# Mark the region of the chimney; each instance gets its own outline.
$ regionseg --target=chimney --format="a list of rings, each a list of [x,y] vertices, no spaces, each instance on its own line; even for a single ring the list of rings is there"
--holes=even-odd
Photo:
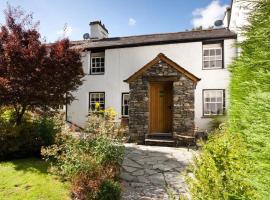
[[[108,36],[108,31],[105,26],[105,25],[100,22],[102,21],[93,21],[89,23],[90,27],[90,38],[93,39],[100,39],[107,38]]]

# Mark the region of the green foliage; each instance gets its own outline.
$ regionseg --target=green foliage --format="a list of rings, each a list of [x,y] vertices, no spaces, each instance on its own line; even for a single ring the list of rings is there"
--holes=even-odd
[[[232,100],[230,112],[230,131],[233,132],[241,133],[248,148],[247,157],[253,164],[252,167],[255,169],[249,173],[249,178],[256,189],[260,199],[269,199],[270,193],[270,133],[270,107],[269,103],[270,97],[270,36],[270,0],[262,0],[257,3],[256,9],[250,20],[250,25],[246,27],[245,34],[246,40],[239,45],[242,50],[241,56],[235,61],[231,67],[232,75],[231,88],[231,98]]]
[[[111,180],[106,180],[101,184],[100,189],[98,193],[98,200],[120,200],[121,194],[121,188],[119,183]]]
[[[230,106],[228,122],[228,129],[217,130],[210,138],[203,148],[200,156],[196,158],[192,171],[194,177],[189,179],[191,193],[194,199],[269,199],[270,193],[270,98],[270,16],[270,0],[254,1],[256,4],[255,9],[250,18],[250,25],[243,28],[245,39],[242,43],[238,44],[241,49],[241,54],[233,63],[230,68],[232,76],[230,87]],[[242,1],[247,3],[249,1]]]
[[[225,123],[226,119],[226,115],[217,115],[219,116],[214,116],[211,118],[210,125],[210,131],[212,131],[218,129]]]
[[[190,190],[194,199],[202,200],[207,199],[211,200],[220,199],[255,199],[256,196],[251,182],[248,178],[248,172],[252,170],[250,167],[252,163],[248,160],[242,159],[243,156],[247,154],[247,148],[240,135],[231,135],[225,127],[221,129],[217,130],[210,135],[207,143],[203,147],[202,151],[195,159],[194,165],[192,166],[191,170],[195,177],[189,177],[188,179],[190,186]]]
[[[65,178],[71,180],[72,191],[74,198],[83,199],[106,199],[110,195],[114,196],[117,200],[118,192],[117,183],[114,183],[118,178],[120,166],[124,155],[124,149],[120,140],[110,137],[111,126],[103,123],[113,123],[114,119],[110,117],[105,118],[106,115],[98,113],[92,113],[92,117],[96,119],[94,126],[98,127],[102,126],[102,132],[98,133],[87,132],[81,133],[81,135],[77,137],[73,136],[69,129],[62,127],[62,131],[56,135],[55,144],[49,147],[42,149],[42,155],[48,160],[52,162],[51,171],[60,175]],[[91,127],[94,125],[87,125],[87,127]],[[110,194],[105,193],[110,191]]]
[[[99,110],[98,104],[96,105],[96,109],[94,112],[90,112],[88,117],[87,124],[85,128],[85,132],[89,133],[91,133],[87,135],[91,137],[94,135],[101,134],[106,135],[112,138],[117,138],[119,139],[123,137],[125,132],[126,132],[126,127],[122,127],[120,123],[115,121],[115,118],[117,114],[113,108],[109,108],[104,110]]]
[[[56,123],[54,118],[45,117],[41,116],[32,119],[30,114],[28,112],[23,119],[21,124],[16,126],[12,122],[13,111],[9,109],[5,109],[0,115],[0,160],[10,159],[15,158],[22,158],[32,156],[39,156],[41,147],[51,145],[54,141],[55,134],[59,131],[59,127]]]

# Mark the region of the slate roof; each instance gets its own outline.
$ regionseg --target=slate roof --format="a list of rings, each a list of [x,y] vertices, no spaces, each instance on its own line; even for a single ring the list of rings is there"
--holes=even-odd
[[[72,48],[85,49],[106,49],[113,48],[132,47],[136,46],[155,45],[161,44],[178,43],[185,42],[217,40],[220,39],[236,38],[237,36],[236,34],[225,28],[219,29],[214,29],[194,31],[190,31],[170,33],[143,35],[123,37],[115,37],[107,38],[96,40],[91,40],[72,41]]]

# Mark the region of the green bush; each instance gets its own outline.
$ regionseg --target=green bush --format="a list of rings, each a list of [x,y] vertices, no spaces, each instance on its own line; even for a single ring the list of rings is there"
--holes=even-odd
[[[127,127],[121,125],[121,123],[115,121],[116,114],[117,114],[113,108],[107,108],[109,109],[101,110],[97,109],[96,111],[92,112],[90,112],[88,117],[87,124],[85,127],[85,133],[91,133],[86,135],[90,137],[91,137],[95,135],[99,135],[101,134],[109,136],[110,138],[114,138],[121,139],[125,135]]]
[[[101,184],[100,189],[97,195],[97,199],[100,200],[120,200],[121,196],[121,188],[119,183],[112,180],[106,180]]]
[[[228,129],[222,129],[217,131],[205,145],[201,153],[196,159],[192,171],[194,177],[189,179],[189,184],[193,199],[249,199],[268,200],[270,196],[270,106],[270,64],[269,60],[270,56],[270,36],[269,38],[270,22],[269,14],[270,12],[270,0],[251,1],[257,5],[249,20],[250,24],[242,29],[245,39],[242,43],[238,44],[242,51],[240,56],[234,61],[230,67],[231,72],[230,95],[230,108],[228,114]]]
[[[15,126],[12,122],[12,111],[5,109],[5,111],[0,114],[0,160],[4,160],[16,158],[22,158],[34,156],[40,156],[40,151],[42,146],[46,146],[51,145],[54,141],[55,134],[59,131],[59,129],[53,118],[43,117],[37,117],[36,119],[32,119],[28,113],[26,116],[26,118],[24,118],[22,124]]]
[[[104,115],[98,113],[93,117],[96,117],[95,126],[99,127],[98,122],[102,123],[102,133],[84,132],[78,137],[73,136],[69,129],[62,127],[62,131],[56,135],[55,144],[42,149],[42,155],[52,163],[51,171],[60,175],[64,178],[71,180],[71,191],[75,199],[94,199],[92,200],[106,199],[110,195],[114,195],[116,200],[118,195],[117,183],[112,183],[118,179],[121,164],[123,159],[124,149],[121,141],[112,136],[112,134],[108,134],[111,129],[111,126],[104,124],[108,120],[113,120],[108,118],[104,120]],[[107,194],[106,192],[115,192],[112,194]]]
[[[195,158],[193,166],[191,168],[191,172],[195,175],[188,178],[188,182],[190,186],[190,191],[194,199],[202,200],[207,199],[207,200],[224,199],[256,199],[256,194],[251,181],[248,177],[249,172],[253,170],[252,163],[247,159],[245,159],[247,154],[247,146],[239,134],[230,134],[226,127],[222,127],[221,129],[217,130],[210,135],[206,144],[204,144],[201,153]]]

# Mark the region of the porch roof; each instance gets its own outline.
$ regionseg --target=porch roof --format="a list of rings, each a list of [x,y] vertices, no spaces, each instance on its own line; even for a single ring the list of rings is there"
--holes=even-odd
[[[191,80],[196,83],[201,80],[201,79],[196,76],[179,65],[170,59],[162,53],[159,53],[155,58],[145,65],[124,81],[125,82],[129,83],[135,80],[141,75],[148,69],[155,65],[156,64],[160,61],[162,61],[168,65],[169,66],[173,68],[180,73],[184,75]]]

